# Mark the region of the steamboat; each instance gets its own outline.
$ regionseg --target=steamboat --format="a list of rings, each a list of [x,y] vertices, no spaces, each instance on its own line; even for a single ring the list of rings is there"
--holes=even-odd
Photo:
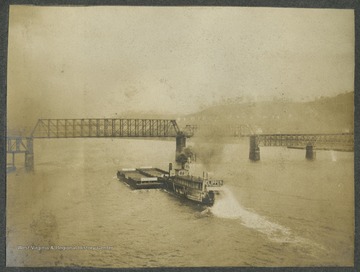
[[[190,167],[190,163],[188,162],[178,169],[173,169],[171,162],[169,165],[169,170],[167,171],[157,168],[149,167],[145,167],[129,169],[123,169],[117,172],[117,176],[119,180],[122,180],[129,184],[132,189],[163,189],[174,194],[198,203],[210,206],[214,204],[215,196],[221,188],[223,184],[223,180],[217,180],[209,178],[207,173],[204,172],[202,177],[195,176],[191,175]]]

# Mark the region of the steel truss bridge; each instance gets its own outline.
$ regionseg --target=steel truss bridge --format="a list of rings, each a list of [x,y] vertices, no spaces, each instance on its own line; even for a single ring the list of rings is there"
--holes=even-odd
[[[7,163],[10,167],[14,167],[15,165],[15,155],[18,154],[25,154],[25,166],[27,170],[32,170],[33,168],[33,138],[31,137],[12,136],[8,136],[6,140],[6,149],[7,153],[12,155],[12,158],[11,163],[7,162]]]
[[[102,119],[39,119],[32,133],[32,138],[71,138],[104,137],[175,137],[181,132],[175,120],[157,119],[108,119],[104,118]]]
[[[164,119],[133,119],[101,118],[91,118],[87,119],[39,119],[36,124],[32,132],[30,137],[16,136],[7,136],[7,154],[12,154],[12,166],[14,166],[14,160],[15,154],[21,153],[25,154],[25,166],[27,170],[33,170],[34,164],[34,160],[33,139],[58,138],[96,138],[127,137],[134,138],[138,137],[151,138],[166,138],[164,137],[176,138],[176,156],[178,156],[186,145],[186,138],[191,137],[198,132],[199,127],[191,125],[187,125],[183,130],[180,130],[176,120]],[[285,146],[291,148],[306,148],[308,153],[309,147],[316,149],[320,149],[346,151],[354,151],[354,133],[328,134],[246,134],[240,133],[242,131],[251,129],[251,127],[245,127],[234,125],[235,131],[241,131],[230,135],[238,137],[239,133],[250,138],[250,146],[249,159],[255,161],[260,159],[260,151],[259,146]],[[204,129],[205,133],[212,133],[211,129]],[[224,135],[220,133],[218,136],[231,136],[228,134]]]
[[[11,136],[8,136],[7,139],[6,143],[7,145],[7,152],[10,153],[15,153],[13,154],[21,153],[32,152],[32,141],[33,141],[32,137]]]
[[[339,134],[260,134],[254,136],[256,140],[257,145],[268,146],[275,146],[298,147],[305,147],[310,144],[315,147],[320,147],[318,148],[327,147],[331,148],[336,147],[340,147],[347,148],[353,150],[354,148],[354,137],[353,133],[343,133]]]
[[[128,137],[132,138],[139,137],[146,137],[163,138],[167,137],[176,138],[176,154],[178,156],[186,145],[186,137],[192,137],[184,132],[181,132],[175,120],[163,119],[142,119],[91,118],[87,119],[39,119],[36,124],[32,132],[30,137],[12,136],[7,136],[7,154],[12,154],[12,164],[8,165],[14,168],[15,164],[14,155],[20,153],[25,153],[25,168],[32,171],[34,167],[34,162],[33,139],[58,138],[88,138],[121,137]]]
[[[290,148],[305,149],[307,150],[306,157],[309,159],[313,159],[313,150],[325,150],[348,151],[354,151],[354,133],[338,133],[336,134],[256,134],[250,136],[250,144],[249,159],[255,161],[260,160],[260,150],[259,146],[272,147],[281,146]]]

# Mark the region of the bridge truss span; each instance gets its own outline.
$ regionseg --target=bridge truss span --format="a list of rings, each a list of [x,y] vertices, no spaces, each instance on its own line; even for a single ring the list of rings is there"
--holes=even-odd
[[[161,119],[113,119],[105,118],[101,119],[97,118],[98,119],[39,119],[32,133],[32,138],[65,138],[110,137],[175,137],[179,132],[178,126],[175,120]]]
[[[33,138],[31,137],[13,136],[7,136],[6,143],[6,150],[7,154],[12,154],[12,158],[10,162],[7,156],[7,166],[15,168],[15,155],[21,153],[25,154],[25,168],[30,171],[33,169],[34,164],[33,143]]]
[[[311,145],[317,148],[332,148],[336,147],[354,150],[354,137],[353,133],[339,133],[337,134],[264,134],[254,135],[257,145],[268,146],[276,146],[295,147],[304,148],[308,145]]]
[[[6,148],[7,153],[13,153],[15,154],[20,153],[33,153],[33,140],[31,137],[13,136],[9,136],[6,138],[7,142],[7,150]]]
[[[315,155],[314,150],[326,150],[347,151],[354,152],[354,133],[339,133],[337,134],[255,134],[250,136],[250,141],[249,160],[256,161],[260,160],[260,150],[259,146],[272,147],[282,146],[284,147],[302,149],[306,149],[306,158],[310,160],[314,159]]]

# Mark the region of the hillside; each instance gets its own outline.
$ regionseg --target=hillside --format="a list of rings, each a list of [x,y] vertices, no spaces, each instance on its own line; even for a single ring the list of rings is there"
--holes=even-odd
[[[215,130],[225,130],[230,127],[247,125],[251,130],[263,133],[337,133],[353,131],[354,92],[349,92],[332,97],[321,98],[310,102],[271,101],[251,103],[225,104],[210,107],[200,112],[186,116],[178,121],[181,126],[185,126],[186,124],[197,125],[201,128],[206,128],[211,127]]]

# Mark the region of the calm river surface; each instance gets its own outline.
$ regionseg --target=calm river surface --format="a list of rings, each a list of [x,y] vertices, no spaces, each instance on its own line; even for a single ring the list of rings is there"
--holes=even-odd
[[[282,148],[261,148],[261,161],[255,163],[248,161],[248,141],[240,138],[237,143],[218,144],[199,144],[205,155],[203,165],[198,157],[194,170],[200,174],[207,169],[216,177],[224,180],[225,186],[212,208],[208,209],[178,198],[161,190],[148,190],[134,191],[116,179],[116,171],[121,168],[145,166],[154,166],[166,169],[175,156],[175,141],[116,139],[49,139],[35,141],[35,173],[26,173],[23,168],[23,158],[17,158],[18,171],[7,175],[7,266],[84,266],[107,267],[210,266],[344,266],[353,265],[354,209],[353,153],[318,151],[316,161],[310,162],[305,160],[305,151]]]

